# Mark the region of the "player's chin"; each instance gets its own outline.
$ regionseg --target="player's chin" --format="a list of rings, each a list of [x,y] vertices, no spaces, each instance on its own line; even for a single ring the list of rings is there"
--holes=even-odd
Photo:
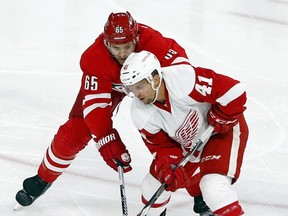
[[[142,102],[147,105],[152,103],[153,101],[154,100],[146,99],[147,100],[143,99]]]
[[[139,97],[138,98],[139,100],[145,104],[146,104],[145,98]]]
[[[118,62],[122,65],[123,65],[126,59],[117,59]]]

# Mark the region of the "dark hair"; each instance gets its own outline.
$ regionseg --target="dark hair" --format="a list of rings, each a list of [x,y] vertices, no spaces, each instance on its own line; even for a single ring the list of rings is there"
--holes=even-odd
[[[155,69],[154,70],[151,74],[153,78],[155,75],[159,75],[158,71]]]

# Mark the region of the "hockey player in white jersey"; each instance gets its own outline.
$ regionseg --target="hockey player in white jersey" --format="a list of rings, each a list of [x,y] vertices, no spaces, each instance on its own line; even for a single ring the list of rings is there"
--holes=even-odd
[[[161,184],[165,182],[168,186],[152,207],[147,215],[152,216],[157,216],[166,208],[170,198],[170,193],[184,187],[191,196],[196,197],[202,194],[204,200],[213,212],[206,215],[229,216],[239,216],[245,214],[231,185],[236,182],[239,177],[248,136],[248,128],[243,114],[245,110],[246,94],[244,87],[240,82],[230,77],[219,74],[209,69],[193,67],[186,58],[176,58],[172,64],[172,66],[161,68],[158,60],[153,53],[142,51],[138,53],[132,53],[126,60],[121,69],[121,81],[127,93],[134,95],[131,108],[132,120],[141,134],[145,144],[154,156],[149,172],[143,181],[142,188],[142,200],[145,205]],[[193,145],[209,124],[214,126],[214,133],[210,138],[186,165],[173,170],[173,166],[177,165],[184,155]]]

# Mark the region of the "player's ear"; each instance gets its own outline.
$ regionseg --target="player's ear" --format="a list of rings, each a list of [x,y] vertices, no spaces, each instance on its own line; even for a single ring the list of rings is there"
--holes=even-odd
[[[153,76],[153,81],[155,89],[156,88],[160,85],[161,81],[160,83],[161,79],[161,76],[160,78],[159,74],[157,74]]]

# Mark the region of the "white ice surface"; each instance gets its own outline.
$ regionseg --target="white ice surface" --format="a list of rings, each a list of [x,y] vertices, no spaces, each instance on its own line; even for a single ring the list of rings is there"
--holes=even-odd
[[[127,0],[123,1],[101,0],[49,0],[0,0],[0,6],[0,215],[35,216],[53,216],[57,215],[74,216],[110,216],[121,215],[118,174],[106,166],[92,142],[78,156],[70,167],[53,185],[46,194],[29,207],[15,212],[13,208],[16,203],[14,198],[24,179],[35,174],[45,151],[59,126],[65,122],[80,85],[81,73],[79,66],[79,60],[82,53],[100,33],[109,13],[129,10],[137,21],[147,24],[159,30],[166,36],[175,38],[186,50],[195,66],[207,67],[241,80],[247,87],[248,98],[246,116],[251,130],[241,176],[235,187],[247,216],[288,216],[288,122],[288,80],[287,76],[288,60],[288,0],[178,0],[139,1]],[[125,99],[118,115],[114,122],[133,157],[133,171],[125,175],[129,214],[135,216],[142,207],[140,200],[140,185],[152,158],[142,143],[130,120],[129,111],[129,99]],[[193,201],[184,191],[180,190],[173,194],[168,214],[180,216],[195,215],[191,210]]]

